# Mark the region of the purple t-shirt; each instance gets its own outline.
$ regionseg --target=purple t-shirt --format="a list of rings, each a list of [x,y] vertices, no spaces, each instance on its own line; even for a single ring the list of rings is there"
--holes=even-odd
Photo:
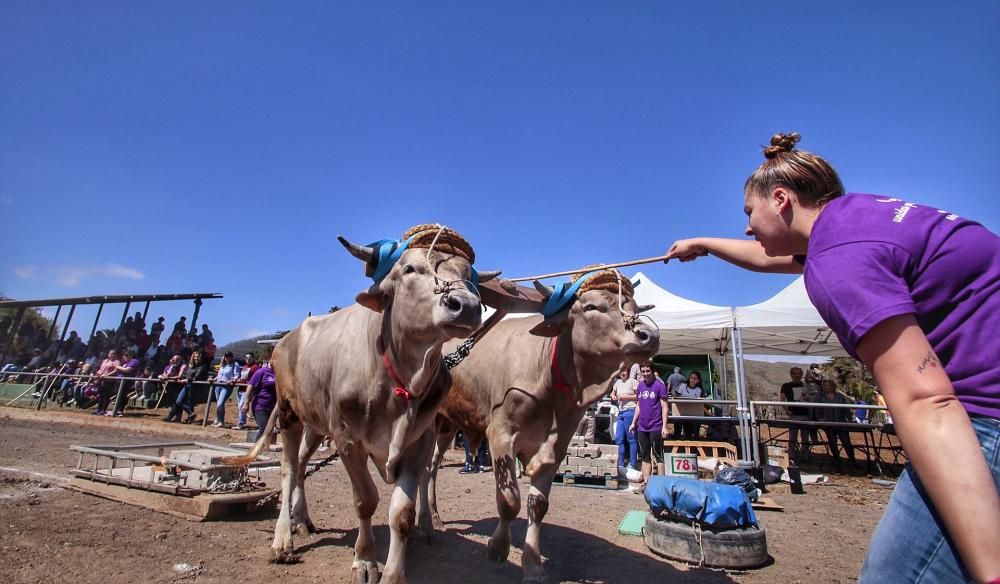
[[[123,372],[116,373],[116,377],[136,377],[140,366],[139,360],[133,358],[120,365],[124,368],[130,370],[127,374]]]
[[[654,379],[653,383],[648,385],[643,378],[638,383],[636,389],[637,401],[639,409],[639,417],[637,423],[637,430],[645,432],[659,432],[662,428],[663,422],[660,401],[668,399],[668,392],[663,382],[659,379]]]
[[[951,379],[957,397],[969,413],[1000,418],[1000,238],[978,223],[938,209],[874,195],[849,194],[828,202],[813,225],[804,270],[804,281],[810,300],[853,357],[860,339],[876,325],[893,316],[913,314]]]
[[[252,406],[253,411],[267,411],[272,410],[276,402],[275,377],[273,370],[268,366],[263,366],[255,372],[248,382],[251,387],[255,388]]]

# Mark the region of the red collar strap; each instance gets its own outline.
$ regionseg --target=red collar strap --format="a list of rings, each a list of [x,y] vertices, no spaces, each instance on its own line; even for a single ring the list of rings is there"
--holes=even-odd
[[[552,379],[552,388],[565,394],[571,401],[574,397],[572,387],[565,383],[558,366],[557,357],[558,337],[555,337],[552,347],[550,362],[550,367]]]
[[[385,366],[396,385],[393,389],[393,393],[397,396],[402,397],[407,400],[412,400],[414,397],[412,393],[407,389],[392,367],[386,353],[383,340],[380,336],[378,340],[379,351],[385,365]]]

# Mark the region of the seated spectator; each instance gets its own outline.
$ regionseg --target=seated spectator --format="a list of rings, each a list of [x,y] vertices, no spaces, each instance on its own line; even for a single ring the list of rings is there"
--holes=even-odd
[[[118,378],[134,378],[139,376],[140,370],[140,362],[136,357],[136,352],[130,347],[125,350],[124,355],[124,361],[115,368],[114,376]],[[134,381],[129,380],[119,384],[117,391],[117,395],[113,411],[104,413],[109,417],[122,417],[125,405],[127,401],[128,388],[136,386]]]
[[[85,365],[89,365],[91,369],[96,369],[103,360],[99,354],[99,352],[94,350],[88,350],[85,357],[84,356],[83,362]]]
[[[117,384],[112,381],[112,377],[121,363],[117,350],[111,349],[108,353],[97,372],[94,380],[99,392],[97,404],[97,407],[93,413],[95,415],[103,415],[107,414],[107,408],[111,398],[112,393],[117,389]]]
[[[62,377],[59,392],[61,397],[60,404],[65,405],[73,401],[74,391],[80,380],[75,377]],[[78,375],[83,364],[73,360],[68,360],[62,368],[62,373],[66,375]]]
[[[161,375],[159,375],[159,380],[165,384],[163,391],[165,391],[165,403],[171,404],[175,403],[177,397],[182,387],[181,381],[185,376],[187,369],[187,365],[178,353],[170,358],[169,362],[164,368]]]
[[[848,455],[849,462],[852,466],[856,464],[855,455],[848,430],[836,428],[824,428],[828,441],[830,452],[834,459],[834,467],[840,467],[841,463],[839,451],[836,444],[838,438]],[[849,423],[853,421],[850,408],[828,408],[816,407],[821,422]],[[850,403],[842,394],[836,391],[836,387],[832,380],[826,379],[821,384],[821,390],[820,403],[829,404],[839,404],[846,405]]]
[[[67,352],[68,358],[78,362],[82,361],[85,357],[87,349],[87,345],[78,335],[77,331],[71,331],[69,339],[67,341],[69,347]]]
[[[140,329],[135,336],[135,344],[139,355],[145,354],[152,342],[152,338],[144,330]]]
[[[143,359],[146,364],[152,367],[156,362],[161,346],[155,343],[151,343],[143,354]]]
[[[159,382],[155,380],[152,367],[148,365],[143,368],[142,376],[144,380],[140,382],[137,382],[137,386],[141,387],[141,391],[137,391],[137,393],[142,400],[147,401],[154,399],[158,393],[160,388]]]
[[[165,346],[168,354],[173,355],[181,354],[184,348],[184,339],[183,334],[175,330],[167,340]]]
[[[217,352],[217,347],[215,343],[213,338],[208,338],[207,343],[201,345],[201,349],[204,354],[205,359],[209,364],[213,361]]]
[[[232,352],[227,352],[223,357],[218,371],[216,377],[212,380],[215,384],[214,388],[214,392],[216,403],[216,418],[212,425],[214,427],[223,427],[225,422],[225,406],[228,399],[233,390],[235,381],[239,378],[240,370],[238,363],[236,363]]]
[[[181,422],[181,411],[188,413],[183,422],[187,424],[194,422],[196,418],[194,410],[194,385],[198,382],[207,381],[209,374],[209,365],[207,361],[203,361],[201,352],[195,350],[191,355],[186,372],[183,377],[185,383],[168,415],[163,419],[168,422]]]
[[[80,376],[73,388],[72,400],[66,405],[74,405],[80,409],[85,409],[91,405],[99,396],[99,388],[95,385],[93,376],[94,368],[84,362],[79,371]]]
[[[242,430],[246,429],[247,413],[244,406],[248,392],[246,385],[255,372],[260,368],[253,353],[246,353],[244,363],[240,371],[239,385],[237,387],[237,404],[238,414],[237,429]]]
[[[701,376],[698,371],[692,370],[686,381],[677,387],[677,396],[682,399],[703,399],[703,390]],[[680,428],[679,435],[680,439],[698,440],[700,433],[700,424],[696,422],[684,422],[677,424]],[[680,416],[701,416],[705,415],[703,404],[677,403],[677,409]]]

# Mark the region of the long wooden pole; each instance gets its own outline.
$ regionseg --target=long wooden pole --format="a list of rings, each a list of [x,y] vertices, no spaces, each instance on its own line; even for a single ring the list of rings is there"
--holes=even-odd
[[[665,261],[669,257],[666,255],[656,257],[609,264],[602,264],[576,269],[528,277],[512,278],[507,280],[514,282],[539,280],[566,275],[570,275],[603,269],[607,269],[631,266]]]

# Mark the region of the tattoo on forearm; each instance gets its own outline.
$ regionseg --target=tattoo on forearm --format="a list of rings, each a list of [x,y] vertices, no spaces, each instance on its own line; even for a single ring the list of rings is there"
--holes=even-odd
[[[940,363],[932,351],[928,351],[918,367],[917,368],[917,373],[923,373],[925,369],[929,367],[936,368]]]

